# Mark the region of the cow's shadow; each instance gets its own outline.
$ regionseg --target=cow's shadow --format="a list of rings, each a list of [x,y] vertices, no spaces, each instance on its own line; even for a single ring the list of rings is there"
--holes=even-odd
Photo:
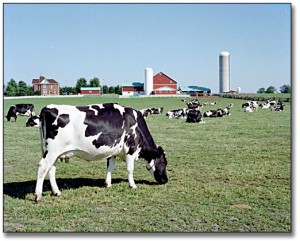
[[[31,181],[4,183],[3,186],[3,194],[12,197],[12,198],[25,199],[27,194],[33,194],[35,190],[36,180]],[[69,189],[75,189],[80,188],[85,186],[94,187],[105,188],[105,179],[80,178],[57,178],[56,180],[60,190]],[[50,181],[45,179],[43,187],[43,192],[51,191]],[[157,185],[155,182],[150,182],[146,180],[135,180],[135,184]],[[123,179],[117,178],[112,180],[112,185],[117,183],[128,182],[128,179]]]

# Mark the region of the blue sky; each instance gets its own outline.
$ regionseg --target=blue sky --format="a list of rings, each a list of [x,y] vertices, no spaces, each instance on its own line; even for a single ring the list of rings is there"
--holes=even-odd
[[[89,80],[94,77],[100,78],[105,85],[119,85],[126,81],[135,81],[144,82],[144,68],[149,67],[153,68],[154,73],[163,72],[178,82],[178,86],[189,85],[208,86],[214,93],[219,91],[219,52],[228,51],[231,55],[231,90],[241,86],[242,92],[255,92],[261,87],[275,86],[278,90],[283,84],[291,84],[291,6],[287,4],[4,4],[4,84],[12,78],[18,81],[22,80],[31,86],[31,80],[41,75],[57,80],[61,86],[75,86],[77,80],[83,77]]]

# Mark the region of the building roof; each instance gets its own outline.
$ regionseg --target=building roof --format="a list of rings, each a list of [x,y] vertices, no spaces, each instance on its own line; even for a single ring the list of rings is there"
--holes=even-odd
[[[153,76],[153,79],[156,79],[156,83],[157,81],[160,82],[160,81],[165,82],[162,80],[168,79],[172,81],[177,84],[177,81],[176,81],[167,75],[162,72],[160,72]]]
[[[192,86],[182,86],[180,87],[181,91],[187,92],[192,91],[196,91],[207,92],[212,90],[206,87]]]
[[[101,90],[101,87],[81,87],[80,89],[81,91],[84,90]]]
[[[135,87],[140,87],[144,86],[144,83],[136,82],[124,82],[123,84],[122,82],[122,87],[134,86]]]
[[[53,79],[47,79],[43,76],[39,76],[41,77],[38,79],[32,79],[32,84],[58,84],[58,82]]]

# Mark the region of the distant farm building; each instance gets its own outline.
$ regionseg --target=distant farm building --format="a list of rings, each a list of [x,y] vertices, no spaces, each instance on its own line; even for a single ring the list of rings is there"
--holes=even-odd
[[[144,84],[139,82],[124,82],[126,83],[122,83],[122,95],[127,96],[134,96],[143,95],[144,93]]]
[[[101,87],[81,87],[81,89],[79,90],[81,90],[80,94],[85,95],[100,95],[101,93]]]
[[[210,95],[211,93],[211,89],[210,89],[206,87],[192,86],[183,86],[181,87],[180,88],[181,92],[185,94],[187,94],[193,96],[199,96]]]
[[[32,83],[34,90],[34,92],[40,91],[40,94],[43,96],[53,96],[58,95],[60,94],[60,90],[59,83],[53,79],[47,79],[43,76],[40,76],[39,79],[32,79]]]
[[[125,96],[132,96],[145,95],[147,91],[149,96],[150,95],[166,95],[166,94],[170,95],[175,95],[177,92],[177,82],[165,74],[161,72],[160,72],[153,76],[153,72],[151,68],[146,68],[145,73],[145,84],[140,82],[126,82],[122,84],[122,95]],[[147,86],[147,90],[146,89]]]
[[[167,94],[176,94],[177,92],[177,82],[165,74],[161,72],[160,72],[153,77],[153,88],[154,94],[158,95]]]

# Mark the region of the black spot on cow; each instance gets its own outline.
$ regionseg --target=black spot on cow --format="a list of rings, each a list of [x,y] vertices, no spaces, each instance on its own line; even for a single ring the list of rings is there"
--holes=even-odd
[[[58,133],[58,129],[60,128],[64,128],[70,121],[69,116],[68,114],[64,114],[58,115],[58,110],[54,108],[50,108],[44,107],[46,108],[43,108],[40,115],[41,120],[42,124],[41,122],[42,128],[45,124],[46,126],[46,139],[50,138],[52,139],[56,138],[55,137]],[[57,123],[56,125],[54,124],[56,119],[57,119]]]
[[[121,139],[123,132],[122,125],[123,127],[123,119],[119,110],[114,108],[113,104],[103,104],[104,109],[96,105],[91,105],[92,111],[89,106],[80,106],[76,107],[78,110],[86,113],[86,116],[84,120],[84,124],[87,125],[85,132],[85,137],[95,136],[101,133],[99,137],[93,140],[92,144],[97,148],[103,146],[107,146],[112,147],[119,143]]]

